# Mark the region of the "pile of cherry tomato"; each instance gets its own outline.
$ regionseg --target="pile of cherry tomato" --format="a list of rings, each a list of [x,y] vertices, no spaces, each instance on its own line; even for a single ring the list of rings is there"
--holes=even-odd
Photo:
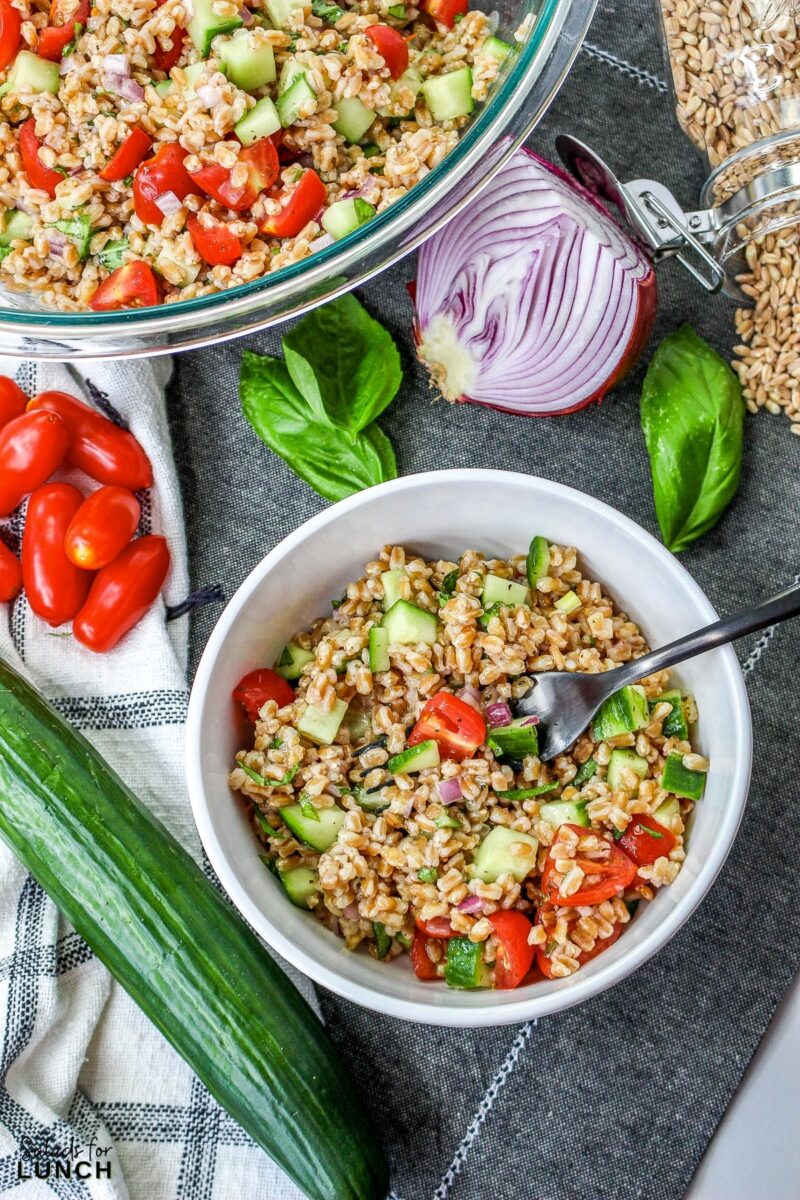
[[[7,517],[29,496],[20,559],[0,540],[0,602],[12,602],[24,588],[32,611],[54,628],[71,621],[74,638],[96,653],[110,650],[143,617],[159,595],[169,569],[170,557],[165,538],[153,534],[134,539],[140,516],[140,504],[135,493],[153,483],[151,462],[134,436],[76,398],[58,391],[44,392],[30,401],[12,380],[0,376],[0,518]],[[50,480],[61,465],[77,468],[102,486],[87,496],[72,484]]]

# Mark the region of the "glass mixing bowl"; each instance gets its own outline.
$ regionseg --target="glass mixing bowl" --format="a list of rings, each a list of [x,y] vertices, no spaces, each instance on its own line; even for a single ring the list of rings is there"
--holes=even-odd
[[[406,195],[359,230],[307,258],[244,286],[160,307],[112,313],[65,313],[43,309],[32,295],[0,291],[0,355],[27,359],[108,358],[165,354],[233,338],[279,322],[325,302],[367,280],[411,252],[473,198],[541,119],[564,79],[591,20],[598,0],[482,0],[480,7],[498,12],[500,33],[510,38],[529,12],[535,16],[533,26],[519,53],[509,57],[490,95],[448,156]]]

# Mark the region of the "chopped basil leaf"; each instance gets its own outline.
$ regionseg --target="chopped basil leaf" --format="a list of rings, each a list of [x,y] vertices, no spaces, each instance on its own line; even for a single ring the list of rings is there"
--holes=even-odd
[[[51,226],[66,236],[77,248],[80,260],[84,260],[89,255],[89,247],[94,231],[89,218],[83,213],[74,217],[62,219],[54,222]]]
[[[377,144],[369,143],[362,146],[362,152],[365,158],[369,158],[374,157],[382,153],[381,149]]]
[[[341,598],[331,601],[331,607],[335,610],[339,608],[344,604],[347,599],[347,592]]]
[[[639,828],[645,832],[653,838],[658,839],[663,839],[663,833],[655,830],[650,827],[640,823]]]
[[[334,25],[344,14],[344,10],[336,4],[330,3],[325,0],[312,0],[312,11],[315,16]]]
[[[308,820],[319,822],[320,818],[316,808],[308,795],[304,793],[300,798],[299,805],[304,817]]]
[[[406,20],[406,8],[405,4],[396,4],[388,7],[387,11],[388,15],[398,20]]]
[[[443,607],[454,593],[459,576],[459,568],[455,568],[444,576],[438,596],[439,600],[439,606]]]
[[[613,827],[612,834],[614,841],[619,841],[624,835],[624,831]]]
[[[544,951],[547,956],[551,955],[557,948],[558,942],[554,938],[550,938],[545,944]]]
[[[272,788],[286,786],[293,780],[299,769],[299,765],[292,767],[282,778],[275,780],[266,778],[261,775],[243,762],[237,762],[237,766],[241,768],[249,778],[259,786],[268,788]]]
[[[275,859],[265,853],[259,856],[262,862],[267,868],[276,878],[280,878],[280,873]]]
[[[557,782],[553,782],[528,789],[513,789],[503,792],[496,793],[499,798],[503,798],[515,801],[523,801],[555,790],[561,785]]]
[[[347,54],[349,43],[346,41],[341,41],[338,46],[338,52],[343,54]]]
[[[0,245],[0,262],[4,261],[4,260],[12,251],[12,247],[9,245]]]
[[[431,884],[435,883],[438,877],[438,872],[436,868],[430,867],[418,870],[418,878],[422,883]]]
[[[590,780],[596,774],[598,765],[595,759],[590,758],[580,766],[572,782],[574,787],[579,787]]]
[[[122,266],[124,260],[123,256],[129,247],[128,238],[122,238],[115,241],[111,241],[107,242],[101,251],[96,256],[101,265],[110,271],[117,269]]]
[[[500,614],[504,606],[498,602],[490,605],[478,619],[478,623],[482,628],[487,629],[490,621],[494,616]]]
[[[270,744],[269,749],[279,749],[283,744],[282,740],[277,736]]]

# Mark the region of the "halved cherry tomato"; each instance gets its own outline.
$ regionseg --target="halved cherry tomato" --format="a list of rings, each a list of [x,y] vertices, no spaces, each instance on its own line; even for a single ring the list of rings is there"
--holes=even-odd
[[[98,653],[110,650],[139,622],[152,606],[159,594],[169,571],[170,556],[166,540],[158,535],[148,535],[130,543],[114,561],[97,573],[92,583],[87,600],[73,621],[73,635],[81,644]]]
[[[489,920],[500,946],[495,963],[494,986],[499,989],[514,989],[521,983],[531,968],[535,954],[535,948],[527,942],[533,926],[530,920],[521,912],[514,910],[503,910],[489,916]]]
[[[59,415],[49,412],[27,412],[7,423],[0,431],[0,517],[8,516],[21,502],[23,498],[46,481],[63,461],[68,451],[69,441],[67,426]]]
[[[436,21],[448,28],[452,28],[458,16],[466,13],[468,8],[468,0],[423,0],[423,9]]]
[[[22,16],[20,10],[12,5],[9,0],[0,0],[0,71],[5,70],[14,58],[20,45]]]
[[[617,844],[638,867],[652,865],[658,858],[669,855],[677,844],[677,839],[670,830],[651,817],[640,815],[633,817],[623,835]]]
[[[28,402],[25,394],[13,379],[7,376],[0,375],[0,428],[24,412]]]
[[[180,58],[187,32],[185,28],[176,25],[169,37],[173,46],[169,49],[163,48],[160,42],[156,38],[156,46],[153,56],[156,67],[160,70],[168,74]],[[157,0],[155,8],[160,8],[167,0]]]
[[[438,977],[436,966],[431,960],[427,953],[427,947],[431,939],[419,930],[415,930],[410,952],[411,962],[417,978],[423,981],[435,981]]]
[[[57,184],[63,181],[63,175],[45,165],[39,157],[39,151],[41,144],[35,132],[36,123],[35,118],[31,117],[21,125],[18,135],[20,150],[25,174],[31,187],[44,191],[53,199]]]
[[[140,515],[140,503],[130,490],[114,486],[103,486],[93,493],[86,499],[73,517],[65,534],[64,547],[68,559],[76,566],[86,570],[97,570],[107,565],[128,545],[136,530]]]
[[[188,194],[198,194],[198,189],[183,164],[188,153],[176,143],[168,143],[159,147],[155,154],[140,164],[135,173],[132,187],[135,213],[146,224],[161,226],[165,215],[155,201],[169,191],[182,201]]]
[[[269,700],[275,701],[279,708],[291,704],[294,699],[294,690],[286,680],[269,668],[260,668],[249,673],[239,681],[232,694],[232,699],[242,705],[248,718],[254,722],[258,720],[261,708]]]
[[[635,864],[611,839],[606,839],[609,846],[609,857],[602,860],[592,860],[576,856],[575,861],[585,873],[586,878],[578,891],[567,897],[562,897],[558,891],[559,883],[554,880],[555,867],[552,851],[548,854],[542,873],[541,887],[544,894],[551,903],[564,906],[588,906],[597,904],[623,893],[633,881],[637,873]],[[567,824],[567,828],[573,830],[580,836],[585,836],[587,830],[577,825]]]
[[[439,692],[425,704],[408,740],[411,747],[429,739],[437,740],[441,758],[459,761],[471,757],[475,751],[486,740],[486,725],[482,715],[464,701],[446,692]]]
[[[272,187],[278,177],[280,168],[277,150],[271,138],[267,137],[259,140],[241,151],[238,162],[248,166],[248,179],[243,186],[234,186],[231,180],[231,170],[216,164],[204,166],[192,173],[191,177],[200,188],[221,204],[236,212],[248,211],[262,192]]]
[[[612,934],[606,939],[596,939],[594,947],[589,951],[580,951],[577,957],[580,966],[585,965],[614,944],[621,934],[625,926],[620,922],[613,926]],[[546,954],[546,944],[536,947],[536,959],[538,968],[546,978],[553,978],[551,958]],[[550,910],[540,910],[536,922],[538,924],[543,923],[547,929],[547,919],[548,913],[553,926],[556,919],[555,914]]]
[[[318,213],[326,201],[327,195],[325,186],[317,173],[311,169],[307,169],[295,187],[288,191],[282,191],[276,198],[281,204],[280,211],[266,216],[259,227],[261,234],[281,238],[297,236],[301,231]]]
[[[448,917],[443,916],[432,918],[428,921],[416,920],[416,925],[419,930],[428,937],[438,939],[448,939],[454,937],[459,936],[458,931],[452,928],[450,921]]]
[[[198,218],[193,215],[188,218],[187,225],[194,247],[204,260],[211,265],[232,265],[242,256],[243,248],[239,239],[223,225],[217,224],[209,226],[202,225]]]
[[[56,391],[42,392],[28,404],[28,413],[54,413],[61,419],[68,434],[67,462],[76,467],[100,483],[122,487],[134,491],[150,487],[154,479],[149,458],[140,444],[132,434],[71,395]]]
[[[368,27],[365,31],[366,35],[372,40],[378,52],[384,60],[393,80],[399,79],[409,65],[409,57],[408,46],[402,35],[395,29],[383,24],[376,24]]]
[[[6,546],[4,542],[0,541],[0,603],[8,603],[15,599],[22,588],[22,571],[20,562],[10,549]]]
[[[140,260],[133,260],[114,270],[95,291],[88,305],[94,311],[111,311],[157,306],[160,302],[160,294],[158,281],[149,265]]]
[[[51,626],[57,627],[74,618],[86,600],[92,581],[92,575],[79,569],[67,558],[64,547],[65,534],[70,522],[82,504],[84,497],[78,489],[66,483],[50,483],[37,488],[32,494],[28,503],[22,546],[22,567],[25,592],[32,611]]]
[[[100,172],[100,178],[106,181],[121,181],[131,174],[149,151],[153,143],[151,137],[137,126],[132,129]]]
[[[60,61],[67,46],[78,34],[77,26],[85,27],[90,11],[90,0],[80,0],[79,4],[70,3],[65,0],[52,0],[50,14],[50,25],[40,33],[36,52],[39,57],[54,62]]]

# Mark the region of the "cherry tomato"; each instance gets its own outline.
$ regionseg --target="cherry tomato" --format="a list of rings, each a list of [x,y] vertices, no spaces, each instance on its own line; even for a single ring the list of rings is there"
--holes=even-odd
[[[274,671],[268,668],[259,668],[249,673],[240,680],[232,694],[232,699],[242,705],[248,718],[254,722],[258,720],[261,708],[269,700],[275,701],[280,708],[292,703],[296,694],[290,684]]]
[[[136,530],[140,515],[140,503],[130,490],[114,486],[103,486],[86,499],[73,517],[65,534],[64,546],[67,557],[76,566],[86,570],[97,570],[107,565],[128,545]]]
[[[658,858],[669,855],[677,844],[677,839],[670,830],[652,818],[644,815],[638,815],[633,817],[623,835],[617,844],[638,867],[652,865]]]
[[[411,747],[429,739],[437,740],[441,758],[459,761],[471,757],[475,751],[486,739],[486,725],[482,715],[464,701],[446,692],[439,692],[425,704],[408,740]]]
[[[427,947],[431,940],[421,930],[416,930],[413,938],[410,952],[411,962],[417,978],[423,981],[434,981],[439,978],[435,964],[431,960],[427,953]]]
[[[434,20],[448,28],[452,28],[458,16],[466,13],[468,8],[468,0],[423,0],[423,8]]]
[[[29,412],[44,412],[57,414],[63,422],[69,435],[67,461],[100,483],[122,487],[134,491],[150,487],[153,481],[152,467],[146,453],[134,436],[74,397],[62,392],[52,391],[41,393],[27,405]]]
[[[186,29],[176,25],[170,35],[170,39],[172,44],[170,49],[163,48],[160,42],[156,38],[156,46],[153,56],[156,67],[167,75],[178,61],[181,55],[186,35]],[[157,0],[156,8],[160,8],[166,0]]]
[[[20,127],[18,137],[23,166],[26,176],[31,187],[44,191],[54,199],[56,186],[64,179],[63,175],[45,165],[39,157],[39,151],[41,144],[35,132],[35,118],[31,117]]]
[[[241,151],[238,162],[248,166],[248,179],[243,186],[234,186],[231,180],[231,170],[216,164],[204,166],[192,173],[191,177],[200,188],[221,204],[236,212],[242,212],[250,209],[261,192],[272,187],[278,177],[280,168],[277,151],[271,138],[263,138]]]
[[[64,54],[65,47],[73,40],[75,33],[74,22],[57,28],[49,25],[40,33],[36,52],[40,58],[53,62],[60,62]]]
[[[9,0],[0,0],[0,71],[5,70],[14,58],[20,46],[22,17],[20,10],[13,6]]]
[[[73,635],[83,645],[93,651],[100,653],[110,650],[137,624],[153,605],[161,590],[169,570],[170,556],[166,540],[158,535],[148,535],[132,542],[107,566],[97,573],[93,581],[86,602],[73,621]]]
[[[128,134],[99,174],[104,181],[117,181],[122,180],[132,173],[152,147],[152,138],[136,125]]]
[[[580,951],[577,957],[578,961],[581,966],[591,961],[604,951],[612,946],[620,936],[624,928],[623,923],[618,923],[613,926],[612,934],[606,939],[596,939],[594,947],[589,951]],[[551,958],[546,954],[546,945],[536,947],[536,959],[538,968],[546,978],[554,978]],[[556,919],[555,914],[548,910],[540,910],[536,923],[541,923],[552,929]],[[569,923],[570,930],[575,922],[573,921]]]
[[[327,195],[325,186],[315,170],[307,169],[297,184],[289,191],[282,191],[276,198],[281,204],[280,212],[266,215],[260,226],[260,232],[266,235],[281,238],[297,236],[308,223],[315,218],[326,201]]]
[[[409,65],[409,55],[407,43],[401,34],[395,29],[383,24],[370,25],[365,31],[366,36],[370,38],[390,71],[391,78],[395,80],[399,79]]]
[[[429,938],[446,939],[459,936],[458,932],[452,928],[449,918],[443,916],[432,918],[427,921],[417,919],[416,924],[417,928]]]
[[[50,412],[27,412],[7,423],[0,431],[0,517],[7,516],[21,503],[22,499],[49,478],[65,458],[69,444],[68,429],[60,416]]]
[[[210,226],[202,225],[198,218],[193,215],[187,220],[187,227],[196,250],[209,265],[232,265],[242,256],[243,248],[239,239],[223,225],[217,224]]]
[[[64,548],[65,534],[70,522],[83,503],[83,496],[77,488],[65,483],[49,483],[35,490],[29,499],[22,545],[22,567],[25,592],[32,611],[52,626],[59,626],[73,619],[86,600],[92,580],[90,574],[80,570],[67,558]]]
[[[155,154],[140,164],[135,173],[132,187],[135,213],[143,223],[160,226],[165,216],[155,201],[170,191],[181,201],[189,194],[198,194],[198,189],[183,165],[187,152],[176,143],[168,143],[159,147]]]
[[[124,309],[145,308],[160,304],[159,284],[151,268],[144,261],[134,260],[114,270],[92,295],[89,306],[94,311],[112,311]]]
[[[0,541],[0,603],[7,603],[13,601],[22,589],[22,570],[20,562],[10,549],[6,546],[4,542]]]
[[[28,402],[25,394],[13,379],[0,374],[0,428],[24,412]]]
[[[535,947],[527,942],[533,926],[530,920],[521,912],[514,910],[505,910],[492,914],[488,918],[500,946],[495,963],[494,986],[499,989],[512,989],[517,987],[529,972],[535,956]]]
[[[552,852],[548,855],[542,872],[541,889],[551,903],[563,906],[589,906],[597,904],[623,893],[637,875],[636,866],[623,850],[609,839],[605,839],[609,846],[609,857],[602,860],[592,860],[576,856],[575,861],[584,871],[586,878],[577,892],[562,898],[558,889],[560,881],[554,880],[555,868]],[[584,837],[587,831],[579,826],[568,824],[567,828]]]

